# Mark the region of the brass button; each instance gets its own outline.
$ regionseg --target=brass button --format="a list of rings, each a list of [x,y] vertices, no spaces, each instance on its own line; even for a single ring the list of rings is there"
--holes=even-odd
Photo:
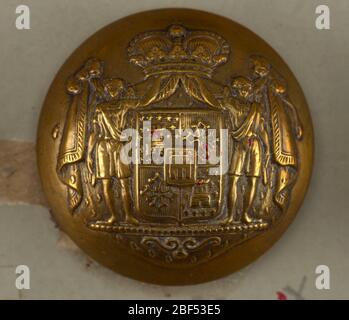
[[[183,9],[166,9],[139,13],[120,20],[99,31],[80,46],[60,69],[50,88],[42,110],[37,139],[39,169],[45,192],[57,224],[88,254],[102,264],[124,275],[143,281],[161,284],[190,284],[213,280],[240,269],[264,253],[282,234],[294,218],[306,192],[311,174],[313,153],[313,136],[311,119],[305,98],[297,81],[287,65],[272,48],[252,32],[231,20],[205,12]]]

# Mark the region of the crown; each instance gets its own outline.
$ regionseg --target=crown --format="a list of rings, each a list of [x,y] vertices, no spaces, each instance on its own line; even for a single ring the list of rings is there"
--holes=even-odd
[[[216,67],[226,62],[229,55],[229,45],[223,38],[214,33],[200,30],[190,31],[179,25],[172,25],[165,31],[154,31],[141,34],[135,37],[130,43],[128,50],[131,63],[143,68],[146,77],[162,74],[179,73],[187,73],[196,74],[202,76],[211,77],[213,72]]]

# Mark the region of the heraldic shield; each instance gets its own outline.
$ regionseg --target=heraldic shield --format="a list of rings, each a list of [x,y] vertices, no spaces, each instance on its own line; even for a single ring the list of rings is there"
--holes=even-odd
[[[149,111],[143,111],[137,112],[137,124],[151,119],[151,130],[153,139],[151,149],[159,148],[159,154],[163,153],[163,164],[144,164],[141,152],[140,163],[135,165],[134,176],[134,196],[138,215],[143,219],[156,222],[180,224],[187,223],[193,223],[213,219],[220,215],[222,207],[222,188],[224,176],[219,174],[209,175],[209,168],[217,169],[217,173],[221,172],[221,163],[214,165],[200,161],[198,149],[199,139],[198,128],[202,129],[201,133],[206,135],[204,141],[206,148],[208,143],[207,134],[209,128],[216,128],[219,136],[223,125],[223,118],[221,113],[211,109],[209,107],[189,106],[183,103],[183,108],[168,107],[164,109],[153,108]],[[164,148],[164,137],[157,137],[157,130],[161,131],[164,127],[168,130],[169,138],[174,140],[176,136],[175,130],[189,128],[194,130],[181,137],[184,148]],[[193,133],[193,148],[186,148],[185,142]],[[215,136],[216,152],[220,152],[220,137]],[[141,129],[137,125],[137,132]],[[175,141],[171,144],[175,146]]]
[[[100,235],[111,237],[117,247],[121,247],[156,264],[174,267],[200,264],[268,230],[280,219],[288,206],[294,184],[298,176],[298,146],[303,136],[303,128],[297,112],[287,91],[287,83],[266,58],[257,54],[249,55],[245,62],[241,59],[237,63],[244,64],[245,75],[232,75],[222,83],[215,80],[215,72],[229,61],[232,49],[225,39],[215,32],[188,28],[184,25],[169,25],[164,29],[140,33],[128,40],[127,52],[129,64],[143,75],[134,83],[108,75],[112,72],[99,57],[91,57],[67,79],[66,89],[69,100],[65,120],[57,147],[57,164],[55,173],[67,193],[67,203],[72,219],[81,219],[88,231]]]

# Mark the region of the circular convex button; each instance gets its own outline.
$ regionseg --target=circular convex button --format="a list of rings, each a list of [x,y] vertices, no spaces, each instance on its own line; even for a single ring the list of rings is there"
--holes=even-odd
[[[311,175],[313,152],[313,136],[311,118],[302,90],[288,66],[268,44],[248,29],[226,18],[204,12],[185,9],[166,9],[139,13],[122,19],[100,30],[81,45],[61,67],[50,88],[43,106],[37,135],[37,156],[42,183],[53,215],[58,224],[84,252],[100,263],[126,276],[152,283],[175,285],[200,283],[222,277],[243,267],[264,253],[283,233],[294,218],[304,197]]]

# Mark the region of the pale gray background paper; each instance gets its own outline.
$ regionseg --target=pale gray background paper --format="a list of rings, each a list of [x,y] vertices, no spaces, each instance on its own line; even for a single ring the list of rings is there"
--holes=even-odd
[[[145,284],[125,278],[92,262],[78,249],[74,249],[51,221],[47,209],[39,206],[1,203],[0,209],[0,299],[19,298],[110,298],[114,299],[131,298],[163,299],[176,298],[214,298],[231,299],[254,298],[277,299],[277,292],[285,292],[290,300],[293,296],[284,289],[288,286],[297,290],[305,279],[302,295],[305,299],[349,298],[349,238],[348,234],[349,216],[348,208],[349,158],[348,146],[349,126],[348,81],[349,51],[349,0],[320,1],[312,0],[195,0],[188,1],[132,0],[28,0],[24,1],[2,0],[0,6],[0,56],[1,76],[0,97],[1,101],[0,138],[34,142],[39,113],[46,92],[56,72],[71,52],[85,39],[103,26],[132,13],[163,7],[185,7],[205,10],[231,18],[259,34],[286,60],[301,84],[309,104],[313,118],[316,142],[316,150],[313,177],[309,192],[296,220],[278,243],[257,261],[239,272],[220,280],[201,285],[180,287],[168,287]],[[19,292],[14,285],[15,278],[14,267],[19,264],[27,264],[31,270],[31,289]],[[329,4],[331,11],[331,30],[320,31],[315,28],[315,7],[320,4]],[[15,7],[20,4],[28,4],[31,10],[31,30],[19,31],[15,28]],[[315,267],[320,264],[329,265],[331,272],[331,290],[318,291],[315,287]]]

